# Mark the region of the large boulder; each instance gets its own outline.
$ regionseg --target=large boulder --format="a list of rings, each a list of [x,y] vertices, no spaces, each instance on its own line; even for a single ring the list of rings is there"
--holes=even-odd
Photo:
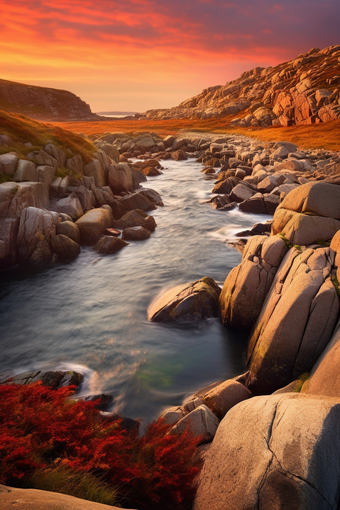
[[[103,504],[85,500],[64,494],[46,491],[45,490],[25,489],[16,488],[0,485],[0,490],[1,506],[2,510],[32,510],[34,507],[34,510],[118,510],[118,507]]]
[[[205,462],[199,478],[194,510],[233,510],[246,509],[275,510],[289,509],[300,510],[322,510],[337,509],[340,502],[340,465],[339,461],[340,441],[340,400],[295,393],[290,393],[282,395],[263,396],[251,399],[239,404],[229,411],[220,424],[212,444],[205,457]]]
[[[93,245],[97,242],[104,232],[106,228],[113,227],[113,216],[111,211],[109,207],[105,206],[106,207],[91,210],[86,213],[80,218],[76,222],[80,230],[80,239],[82,244]]]
[[[311,214],[319,216],[323,216],[340,220],[340,186],[335,185],[319,181],[317,182],[312,182],[302,185],[288,193],[280,205],[281,208],[306,214]]]
[[[20,219],[19,229],[17,239],[17,245],[19,258],[24,261],[29,261],[35,263],[42,263],[52,260],[51,239],[56,233],[56,226],[58,222],[58,214],[54,212],[48,211],[33,207],[28,207],[23,210]]]
[[[232,269],[224,283],[220,298],[220,308],[222,321],[224,325],[240,329],[249,330],[255,323],[282,259],[287,251],[287,247],[284,241],[278,236],[254,236],[248,242],[243,252],[242,261],[238,266]]]
[[[97,159],[95,159],[83,167],[84,175],[89,177],[93,177],[95,182],[95,185],[100,188],[106,185],[106,181],[104,167],[103,169],[101,162]]]
[[[181,435],[188,430],[195,436],[200,436],[201,440],[208,441],[213,438],[219,425],[219,420],[210,410],[206,405],[200,405],[195,409],[181,419],[170,429],[169,434],[174,435]]]
[[[283,232],[292,245],[307,245],[319,240],[326,240],[331,239],[336,232],[340,229],[340,187],[336,185],[323,182],[312,182],[302,185],[288,193],[276,210],[272,226],[272,234]]]
[[[250,371],[248,386],[254,394],[270,393],[289,383],[305,372],[310,371],[331,338],[339,314],[339,298],[330,277],[335,255],[334,251],[329,248],[318,247],[301,250],[293,248],[288,252],[278,270],[267,298],[260,315],[254,327],[248,346],[248,362]]]
[[[144,211],[147,211],[156,209],[156,207],[153,200],[152,202],[146,195],[137,192],[125,196],[121,198],[120,202],[123,207],[127,211],[135,209],[140,209]]]
[[[339,368],[340,364],[340,327],[338,327],[334,333],[331,340],[312,369],[309,379],[304,384],[301,391],[311,394],[318,395],[322,395],[340,398],[340,372]]]
[[[68,237],[74,241],[79,244],[80,240],[80,233],[79,226],[74,223],[71,221],[66,220],[57,224],[56,230],[57,234],[61,234],[64,235]]]
[[[128,240],[136,241],[145,240],[149,238],[151,234],[150,231],[141,226],[137,226],[133,227],[129,227],[123,230],[122,234],[122,238]]]
[[[63,260],[72,260],[76,258],[80,253],[80,245],[70,238],[62,234],[58,234],[60,235],[53,236],[51,240],[51,244],[52,250],[58,257],[58,259]]]
[[[209,389],[202,395],[202,392],[200,392],[201,397],[205,405],[221,420],[231,408],[240,402],[253,396],[251,392],[241,383],[233,379],[229,379]]]
[[[120,219],[113,221],[112,227],[119,229],[125,229],[130,227],[141,226],[150,231],[150,232],[154,231],[157,225],[153,217],[147,215],[143,210],[137,209],[139,210],[133,210],[129,211],[125,214]]]
[[[291,245],[298,245],[300,246],[313,244],[318,241],[326,241],[332,238],[336,232],[340,229],[340,221],[330,217],[305,214],[282,208],[281,205],[276,209],[273,220],[271,233],[274,235],[282,232]],[[286,196],[288,197],[290,193]]]
[[[81,217],[84,213],[80,202],[76,194],[77,193],[72,192],[68,197],[61,199],[57,201],[56,206],[57,212],[66,214],[70,216],[74,221]]]
[[[35,163],[31,162],[32,161],[24,160],[20,159],[18,162],[17,168],[13,178],[13,180],[19,182],[26,181],[30,181],[34,182],[38,180],[37,177],[37,172]]]
[[[0,154],[0,176],[7,175],[11,175],[15,172],[18,160],[17,155],[13,152],[10,153]]]
[[[148,310],[148,319],[154,322],[178,322],[200,320],[211,317],[216,317],[218,314],[218,300],[221,290],[211,277],[205,277],[192,283],[177,286],[159,297],[151,304]]]
[[[96,243],[94,247],[95,251],[96,251],[101,254],[112,254],[120,250],[124,247],[128,245],[129,244],[125,241],[117,237],[113,236],[105,235]]]
[[[113,163],[109,169],[108,176],[109,184],[114,193],[127,192],[131,192],[138,187],[134,178],[131,170],[128,164],[121,163],[117,165]]]

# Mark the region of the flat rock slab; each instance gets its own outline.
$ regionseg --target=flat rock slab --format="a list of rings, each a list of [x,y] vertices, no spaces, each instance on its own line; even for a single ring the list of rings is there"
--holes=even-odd
[[[218,316],[218,301],[221,290],[212,278],[205,277],[197,281],[178,286],[170,290],[155,300],[150,306],[148,310],[148,319],[155,322],[168,322],[200,320]]]
[[[19,489],[0,485],[1,510],[6,510],[90,510],[119,510],[117,507],[88,501],[63,494],[55,493],[43,490],[29,489]]]

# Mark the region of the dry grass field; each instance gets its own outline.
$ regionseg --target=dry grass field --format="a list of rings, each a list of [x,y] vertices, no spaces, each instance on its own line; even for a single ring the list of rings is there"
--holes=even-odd
[[[146,131],[147,132],[154,132],[161,136],[172,134],[177,134],[187,130],[191,131],[219,133],[242,134],[264,141],[275,141],[284,140],[292,142],[302,147],[309,148],[322,148],[331,150],[340,151],[340,120],[320,124],[286,127],[252,128],[229,127],[230,122],[235,115],[226,117],[201,120],[182,119],[164,120],[120,120],[96,122],[76,122],[54,123],[63,129],[78,133],[82,133],[86,135],[100,135],[109,132],[125,132],[130,133]]]

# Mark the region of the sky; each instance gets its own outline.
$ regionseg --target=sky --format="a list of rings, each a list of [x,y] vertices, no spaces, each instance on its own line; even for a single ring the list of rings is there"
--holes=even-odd
[[[216,0],[0,0],[0,78],[13,81],[68,90],[78,95],[89,104],[94,112],[110,110],[142,112],[152,108],[166,108],[174,106],[213,85],[222,85],[231,80],[238,78],[241,73],[257,66],[273,66],[296,57],[314,47],[322,48],[340,43],[340,0],[288,0],[277,2],[273,0],[239,0],[234,2]]]

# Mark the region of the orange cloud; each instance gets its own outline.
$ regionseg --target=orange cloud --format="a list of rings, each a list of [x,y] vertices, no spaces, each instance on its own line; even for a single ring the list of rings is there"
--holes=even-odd
[[[0,0],[0,61],[2,78],[70,89],[88,101],[94,110],[113,109],[144,110],[148,108],[172,106],[214,84],[222,84],[237,77],[243,71],[259,65],[272,65],[291,58],[313,46],[323,47],[337,42],[339,5],[337,0],[327,0],[321,11],[316,0],[301,0],[298,5],[291,0],[273,5],[269,0],[241,0],[237,3],[218,0],[157,0],[95,0],[10,0]],[[312,31],[304,27],[318,26],[318,30]],[[290,15],[294,7],[294,21]]]

